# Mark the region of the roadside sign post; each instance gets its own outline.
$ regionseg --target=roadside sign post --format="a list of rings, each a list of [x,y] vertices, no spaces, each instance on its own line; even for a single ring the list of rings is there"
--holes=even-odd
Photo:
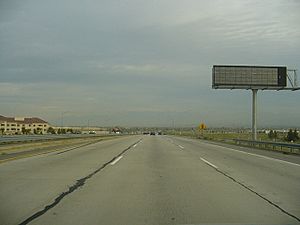
[[[287,67],[283,66],[259,66],[237,65],[214,65],[212,69],[212,88],[217,89],[237,89],[252,90],[252,139],[257,141],[257,94],[258,90],[288,90],[295,91],[300,89],[297,85],[297,77],[296,70],[287,70]],[[288,75],[288,71],[294,71],[294,80]],[[290,87],[287,86],[287,79],[290,83]]]
[[[198,128],[199,128],[201,134],[203,137],[203,133],[206,128],[207,128],[205,124],[203,123],[201,123]]]

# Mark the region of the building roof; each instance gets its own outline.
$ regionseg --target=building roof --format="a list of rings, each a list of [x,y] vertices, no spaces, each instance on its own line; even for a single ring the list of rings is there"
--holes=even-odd
[[[26,118],[27,117],[22,118],[18,117],[7,117],[0,115],[0,121],[4,121],[14,123],[22,123],[26,124],[39,123],[49,123],[41,119],[36,117],[32,117]]]

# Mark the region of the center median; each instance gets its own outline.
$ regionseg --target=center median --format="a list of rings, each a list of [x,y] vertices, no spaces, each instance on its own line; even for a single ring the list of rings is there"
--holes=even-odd
[[[38,155],[45,154],[52,152],[60,152],[60,151],[64,152],[73,150],[82,147],[102,141],[108,140],[121,137],[119,136],[103,136],[99,137],[76,138],[64,140],[59,139],[57,140],[49,140],[41,142],[23,143],[12,144],[6,145],[0,145],[0,163],[2,163],[13,160],[30,157]]]

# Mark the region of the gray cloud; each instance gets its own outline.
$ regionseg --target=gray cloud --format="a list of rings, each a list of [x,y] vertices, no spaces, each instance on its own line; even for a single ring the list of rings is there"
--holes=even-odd
[[[85,123],[89,119],[99,124],[144,125],[169,125],[175,120],[178,125],[195,125],[204,119],[211,126],[250,126],[250,93],[243,91],[221,91],[211,90],[211,68],[213,64],[249,64],[286,65],[293,68],[300,68],[300,29],[298,25],[300,2],[290,0],[275,0],[260,1],[256,0],[206,1],[193,0],[185,1],[176,0],[152,1],[129,0],[115,1],[104,0],[100,1],[47,1],[28,0],[24,1],[0,1],[0,102],[1,114],[8,115],[32,114],[43,117],[53,123],[58,123],[61,111],[70,111],[66,117],[67,122],[75,124]],[[300,110],[300,105],[295,104],[299,98],[299,92],[287,93],[262,92],[260,96],[262,125],[300,126],[300,119],[296,112]]]

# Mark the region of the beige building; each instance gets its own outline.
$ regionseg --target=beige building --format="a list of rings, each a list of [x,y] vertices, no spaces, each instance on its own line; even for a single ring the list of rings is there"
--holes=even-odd
[[[0,114],[0,133],[3,134],[46,134],[49,127],[49,123],[39,118],[34,117],[30,118],[20,117],[9,117],[1,116]]]

